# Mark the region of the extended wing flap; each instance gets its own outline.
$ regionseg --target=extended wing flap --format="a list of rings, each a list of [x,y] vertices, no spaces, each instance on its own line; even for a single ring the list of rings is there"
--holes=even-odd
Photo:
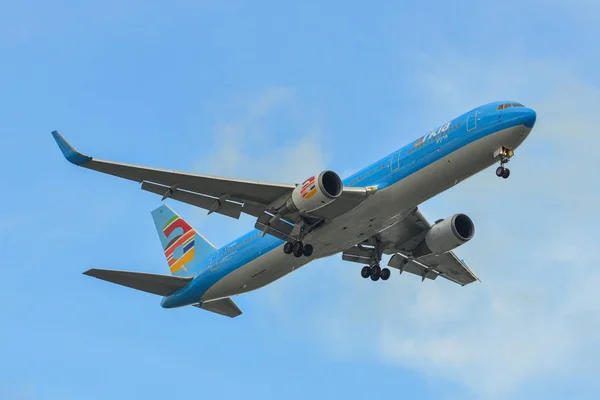
[[[255,228],[269,234],[282,240],[293,240],[291,236],[294,226],[288,222],[277,217],[271,215],[265,212],[260,215],[255,224]]]
[[[191,277],[180,277],[169,275],[154,274],[137,272],[95,269],[91,269],[83,273],[86,275],[117,284],[142,291],[163,296],[169,295],[187,285],[193,278]]]
[[[439,272],[441,276],[454,282],[464,285],[480,280],[477,277],[462,260],[458,259],[454,252],[449,252],[441,255],[433,255],[433,254],[425,256],[419,258],[419,261],[427,265],[431,265]]]
[[[238,316],[242,314],[242,312],[233,301],[230,297],[203,303],[194,304],[195,307],[201,308],[215,313],[233,318]]]
[[[239,219],[242,209],[242,204],[207,196],[201,194],[180,190],[176,188],[171,188],[145,181],[142,184],[141,188],[146,191],[161,195],[165,198],[170,198],[208,210],[210,213],[215,212],[232,218]]]
[[[438,274],[433,270],[421,264],[414,261],[410,261],[406,262],[403,256],[396,254],[389,260],[388,266],[399,269],[401,273],[406,272],[419,276],[424,280],[425,278],[433,280],[437,278]]]
[[[356,246],[353,247],[346,250],[342,253],[342,260],[347,261],[354,262],[364,264],[369,264],[372,259],[374,258],[372,249],[366,249]]]

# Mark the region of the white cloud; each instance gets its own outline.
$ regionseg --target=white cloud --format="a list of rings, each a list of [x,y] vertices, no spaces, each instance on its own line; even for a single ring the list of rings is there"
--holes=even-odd
[[[243,177],[251,179],[290,182],[300,181],[310,174],[324,168],[325,157],[319,145],[320,131],[308,115],[303,114],[295,102],[294,89],[283,87],[272,87],[241,101],[241,111],[232,116],[226,116],[234,121],[216,127],[214,147],[211,158],[199,160],[198,170],[207,171],[221,175]],[[283,119],[288,126],[286,133],[269,125],[276,119]]]

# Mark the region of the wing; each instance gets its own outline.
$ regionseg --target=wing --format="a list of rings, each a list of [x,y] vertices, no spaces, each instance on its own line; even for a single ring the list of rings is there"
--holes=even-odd
[[[52,134],[63,154],[68,161],[78,166],[141,183],[141,188],[149,192],[161,195],[163,199],[170,198],[208,210],[209,214],[214,212],[234,218],[238,218],[242,212],[257,217],[256,227],[266,232],[285,239],[294,234],[293,228],[299,220],[315,228],[321,223],[341,215],[360,204],[367,195],[373,192],[373,188],[344,188],[340,196],[335,200],[311,214],[281,214],[276,211],[291,197],[295,184],[274,183],[226,178],[146,167],[101,160],[80,153],[57,131],[53,131]],[[280,229],[275,229],[275,224]]]
[[[466,264],[456,256],[454,252],[450,252],[440,255],[429,254],[418,258],[411,257],[411,251],[423,240],[431,225],[419,211],[415,209],[407,214],[404,218],[389,228],[364,242],[345,251],[342,256],[344,260],[369,264],[373,260],[377,259],[377,252],[389,254],[393,254],[387,266],[399,269],[401,273],[406,272],[417,275],[424,279],[435,279],[440,276],[463,286],[473,282],[479,280]]]
[[[141,183],[143,189],[161,195],[165,198],[169,197],[204,208],[218,212],[224,211],[226,215],[238,216],[242,210],[252,215],[259,214],[254,205],[260,208],[293,191],[295,185],[233,179],[139,166],[100,160],[81,154],[70,145],[56,130],[52,133],[63,154],[68,161],[78,166]],[[218,210],[219,200],[228,205],[222,210]],[[249,207],[243,210],[247,202]]]

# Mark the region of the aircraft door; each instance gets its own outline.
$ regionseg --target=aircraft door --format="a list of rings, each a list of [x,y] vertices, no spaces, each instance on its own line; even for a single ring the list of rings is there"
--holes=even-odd
[[[469,113],[467,117],[467,132],[469,132],[476,129],[477,127],[477,117],[479,113],[478,111],[474,111],[470,113]]]
[[[218,269],[218,252],[214,252],[210,257],[209,262],[209,268],[212,273]]]
[[[391,172],[397,171],[400,167],[400,152],[398,151],[392,155],[390,169],[391,167]]]

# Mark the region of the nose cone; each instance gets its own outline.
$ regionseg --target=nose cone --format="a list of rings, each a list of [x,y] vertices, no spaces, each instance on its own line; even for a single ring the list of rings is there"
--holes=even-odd
[[[525,108],[521,117],[520,118],[523,125],[531,129],[534,125],[536,121],[536,113],[533,109],[527,108]]]

